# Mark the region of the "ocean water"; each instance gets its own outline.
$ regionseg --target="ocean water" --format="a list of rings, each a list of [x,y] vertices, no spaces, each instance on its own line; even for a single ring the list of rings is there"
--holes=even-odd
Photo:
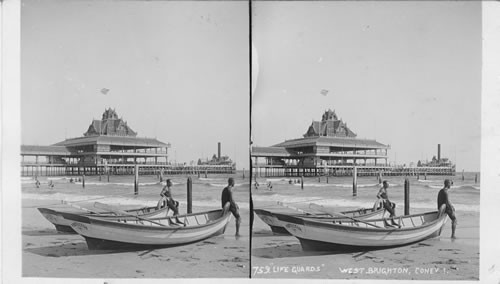
[[[85,189],[80,182],[70,183],[70,179],[75,177],[64,176],[60,177],[37,177],[41,184],[40,188],[36,188],[34,178],[24,176],[21,180],[23,199],[47,200],[47,204],[56,206],[65,203],[69,203],[75,206],[86,207],[92,207],[94,202],[104,203],[126,207],[155,206],[160,198],[160,193],[166,182],[160,183],[157,176],[139,176],[139,194],[134,196],[134,176],[127,175],[123,176],[110,176],[110,182],[107,182],[107,176],[102,176],[100,181],[98,176],[85,176]],[[207,178],[191,175],[192,183],[193,207],[212,209],[220,208],[221,204],[220,198],[223,189],[227,184],[227,179],[232,176],[235,180],[234,198],[241,209],[249,209],[249,178],[243,179],[242,173],[234,174],[209,174]],[[163,178],[169,178],[173,181],[172,192],[173,198],[180,202],[180,213],[185,212],[187,205],[187,176],[176,175]],[[47,185],[51,182],[55,185],[52,189]]]
[[[279,201],[298,208],[308,208],[310,203],[314,203],[329,207],[335,207],[345,209],[349,208],[372,207],[377,199],[376,196],[381,186],[376,177],[358,177],[357,196],[353,197],[352,182],[352,177],[329,177],[329,184],[326,183],[326,177],[321,177],[319,181],[317,177],[310,177],[304,178],[304,190],[301,189],[300,178],[258,178],[259,189],[256,189],[252,180],[252,195],[255,208],[268,208],[275,207]],[[422,175],[418,181],[415,176],[407,177],[387,176],[382,178],[389,182],[388,194],[391,201],[396,203],[396,213],[401,214],[404,210],[404,183],[406,177],[410,182],[410,212],[414,213],[433,210],[437,210],[437,195],[447,177],[454,183],[449,192],[450,200],[457,211],[466,212],[464,211],[479,212],[480,208],[480,181],[475,183],[475,173],[465,173],[463,178],[459,172],[456,176],[428,176],[426,181]],[[291,179],[299,180],[299,183],[288,183]],[[269,190],[267,185],[270,181],[273,188]]]
[[[37,177],[41,183],[40,188],[35,188],[35,180],[29,176],[21,178],[22,192],[22,198],[41,200],[46,200],[57,205],[67,202],[81,206],[92,206],[92,202],[98,202],[130,207],[145,206],[154,206],[160,198],[159,194],[164,185],[160,183],[156,176],[139,176],[139,195],[134,196],[134,176],[110,176],[110,183],[107,182],[107,176],[102,176],[100,182],[98,176],[85,176],[85,190],[81,182],[69,183],[70,179],[75,177],[63,176],[61,177]],[[312,203],[345,209],[350,209],[373,206],[380,186],[376,177],[358,177],[357,197],[352,197],[352,177],[329,177],[329,184],[326,183],[326,177],[321,177],[319,182],[317,177],[304,177],[304,190],[301,189],[300,183],[289,183],[291,178],[274,178],[258,178],[259,189],[255,189],[254,180],[251,181],[252,195],[255,208],[267,208],[276,207],[278,202],[282,202],[298,208],[305,209]],[[396,203],[396,213],[401,213],[404,209],[404,179],[408,178],[410,182],[410,207],[412,213],[435,210],[437,206],[437,194],[443,186],[444,179],[449,178],[453,180],[454,184],[449,192],[450,199],[457,211],[468,212],[480,212],[480,182],[475,183],[475,173],[465,173],[463,182],[460,173],[455,176],[428,176],[426,181],[422,175],[418,181],[416,177],[382,177],[390,183],[388,191],[390,200]],[[192,175],[193,187],[193,206],[207,208],[219,208],[222,189],[226,186],[228,177],[233,177],[235,181],[234,197],[241,209],[249,209],[249,192],[250,182],[247,170],[246,178],[240,173],[229,175],[210,175],[206,178]],[[173,183],[173,198],[181,203],[181,212],[185,212],[187,204],[187,176],[171,176]],[[49,181],[54,184],[53,190],[48,187]],[[269,182],[272,186],[271,191],[266,187]]]

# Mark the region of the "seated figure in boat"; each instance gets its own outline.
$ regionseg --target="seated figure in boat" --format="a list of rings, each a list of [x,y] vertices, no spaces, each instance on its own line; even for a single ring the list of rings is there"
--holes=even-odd
[[[234,186],[234,179],[229,177],[228,182],[228,186],[223,189],[221,199],[222,207],[223,209],[225,205],[228,201],[230,204],[230,210],[235,218],[236,218],[236,237],[240,236],[239,233],[240,224],[241,222],[241,218],[239,212],[239,207],[234,200],[232,190]]]
[[[172,183],[170,179],[167,179],[166,184],[163,188],[160,194],[161,197],[159,201],[158,200],[157,209],[158,209],[164,208],[166,206],[171,210],[174,212],[174,216],[176,216],[179,214],[178,209],[179,202],[175,201],[172,197],[171,190]]]
[[[457,224],[457,219],[455,215],[455,209],[454,207],[451,203],[448,196],[448,191],[451,187],[452,183],[453,184],[451,180],[447,179],[445,179],[444,184],[444,188],[439,191],[437,200],[438,210],[440,209],[441,205],[445,204],[446,208],[445,212],[449,217],[452,221],[452,233],[451,238],[454,239],[456,238],[455,233],[456,228]]]
[[[377,198],[382,200],[382,204],[385,210],[386,210],[390,213],[390,217],[393,225],[399,225],[391,218],[395,217],[395,203],[391,202],[388,197],[388,192],[387,190],[389,186],[389,185],[386,179],[382,182],[382,186],[379,191],[377,195]]]

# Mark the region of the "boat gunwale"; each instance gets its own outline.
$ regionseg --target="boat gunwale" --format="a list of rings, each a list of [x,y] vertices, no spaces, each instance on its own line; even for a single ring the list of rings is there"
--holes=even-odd
[[[338,231],[345,231],[378,232],[386,233],[395,232],[404,232],[415,231],[426,228],[432,226],[436,224],[444,218],[448,217],[445,213],[439,216],[439,211],[431,211],[418,214],[414,214],[403,216],[399,216],[403,218],[408,217],[412,217],[435,214],[438,214],[437,218],[427,223],[412,227],[402,228],[387,228],[365,227],[361,227],[339,224],[328,223],[324,221],[313,220],[291,216],[286,215],[277,213],[276,215],[280,221],[295,224],[314,227],[325,229],[334,229]],[[365,220],[361,221],[372,223],[376,221],[390,220],[390,218],[381,218],[383,219]],[[352,223],[357,223],[354,221],[346,221]],[[396,217],[395,220],[399,219],[399,217]],[[362,222],[356,222],[361,224]],[[289,232],[293,235],[295,234]],[[286,228],[286,224],[284,227]]]
[[[129,217],[126,215],[117,215],[111,211],[95,213],[85,213],[58,211],[50,208],[40,207],[38,208],[37,208],[40,213],[45,214],[43,213],[62,216],[62,214],[72,214],[76,215],[102,218],[125,217]],[[169,208],[165,207],[151,212],[137,215],[138,217],[152,215],[160,212],[168,210],[168,209]],[[134,212],[139,211],[150,208],[155,208],[155,206],[150,206],[152,207],[143,207],[136,209],[126,210],[125,212],[133,214]],[[135,216],[130,216],[133,217]]]
[[[167,225],[163,226],[155,226],[139,224],[124,223],[106,219],[104,218],[97,218],[86,216],[80,216],[75,214],[65,213],[69,215],[67,219],[66,216],[62,216],[66,219],[75,222],[79,222],[98,226],[102,226],[117,227],[121,229],[125,229],[134,230],[138,229],[145,230],[168,231],[172,231],[203,228],[214,225],[224,221],[231,212],[227,210],[227,212],[212,222],[203,224],[199,224],[191,226],[178,226],[172,227]],[[193,213],[182,215],[178,215],[177,218],[183,217],[201,215],[221,211],[223,212],[224,209],[217,209],[219,210],[214,210],[197,213]],[[138,220],[140,221],[149,222],[148,220],[154,221],[158,221],[164,219],[170,219],[176,216],[169,216],[162,218],[153,218],[146,220]],[[122,216],[121,218],[126,218],[129,217],[134,218],[134,216]],[[120,216],[116,216],[116,219],[120,219]]]

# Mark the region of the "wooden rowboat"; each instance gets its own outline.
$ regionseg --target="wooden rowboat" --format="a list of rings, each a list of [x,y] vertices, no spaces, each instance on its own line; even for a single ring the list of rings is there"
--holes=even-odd
[[[65,214],[64,218],[71,222],[71,227],[79,234],[84,237],[90,250],[101,249],[124,249],[148,246],[148,247],[157,246],[165,247],[191,243],[203,240],[223,233],[231,218],[231,214],[228,203],[225,209],[216,210],[198,213],[150,219],[130,216],[124,217],[112,217],[106,218],[94,217],[70,214]]]
[[[298,218],[303,218],[312,220],[325,221],[344,220],[342,219],[355,218],[361,220],[365,220],[381,218],[384,216],[385,211],[382,207],[378,207],[374,206],[374,208],[363,208],[355,210],[346,211],[340,212],[343,216],[339,215],[333,216],[327,213],[323,213],[315,214],[302,211],[304,213],[296,214],[286,214]],[[291,235],[286,228],[285,230],[283,223],[277,218],[276,213],[269,211],[261,209],[254,209],[254,211],[261,220],[268,225],[269,225],[273,233]],[[285,215],[284,213],[280,213],[281,215]]]
[[[91,213],[74,213],[63,211],[57,211],[52,209],[46,208],[38,208],[39,212],[50,222],[53,224],[58,232],[71,233],[76,233],[70,226],[71,222],[70,222],[63,217],[64,214],[72,214],[86,216],[97,216],[102,218],[115,217],[119,215],[113,212]],[[155,205],[155,207],[146,207],[138,209],[124,211],[128,214],[142,216],[146,218],[157,218],[166,217],[168,212],[168,208],[163,208],[158,210]]]
[[[298,238],[302,246],[303,250],[316,250],[325,251],[336,250],[334,251],[364,248],[385,248],[405,245],[418,242],[426,239],[439,236],[442,228],[447,220],[447,216],[444,212],[444,206],[440,211],[436,211],[397,217],[393,219],[399,226],[389,225],[388,219],[381,219],[357,221],[351,220],[327,221],[321,221],[282,214],[276,214],[277,218],[283,223],[285,228],[289,233]]]

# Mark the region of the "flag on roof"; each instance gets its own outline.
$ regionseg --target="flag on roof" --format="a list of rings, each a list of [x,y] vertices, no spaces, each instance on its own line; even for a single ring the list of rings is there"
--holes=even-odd
[[[322,95],[326,96],[328,94],[329,90],[323,89],[322,89],[320,93]]]
[[[106,88],[102,88],[101,91],[102,94],[106,95],[110,90]]]

